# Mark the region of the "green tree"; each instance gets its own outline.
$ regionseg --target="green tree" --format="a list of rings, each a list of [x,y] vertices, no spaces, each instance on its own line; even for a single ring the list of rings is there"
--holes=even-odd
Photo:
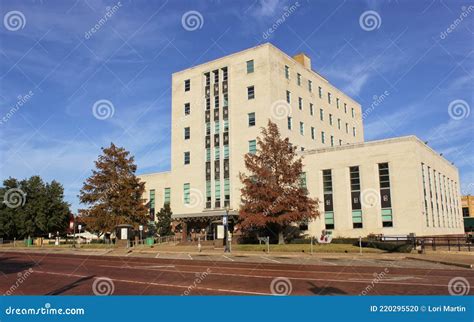
[[[91,175],[84,183],[79,196],[81,203],[90,206],[86,209],[80,209],[79,212],[81,218],[86,224],[89,230],[102,234],[108,232],[112,232],[114,227],[119,224],[130,224],[136,227],[141,224],[146,224],[148,220],[148,208],[142,196],[145,190],[144,184],[135,174],[137,167],[134,163],[134,157],[126,150],[111,143],[110,147],[106,148],[102,148],[103,154],[99,156]]]
[[[248,173],[240,173],[240,178],[243,184],[242,193],[242,201],[239,213],[239,223],[244,231],[255,229],[267,228],[278,236],[278,244],[283,244],[285,239],[284,232],[287,227],[294,223],[310,220],[319,216],[318,207],[318,200],[308,197],[308,191],[301,183],[303,172],[302,158],[297,156],[296,147],[291,145],[288,138],[281,138],[277,125],[269,120],[267,128],[262,128],[262,137],[257,138],[258,149],[255,154],[247,153],[244,161]]]
[[[171,220],[172,212],[169,203],[165,203],[164,205],[157,214],[157,233],[161,236],[168,236],[172,234],[171,224]]]
[[[58,231],[62,233],[66,231],[70,212],[68,203],[64,201],[64,191],[62,185],[53,180],[51,183],[44,183],[42,179],[38,176],[33,176],[28,179],[20,181],[13,178],[9,178],[3,182],[3,186],[0,190],[4,200],[0,209],[0,234],[6,238],[11,238],[15,237],[20,238],[37,236],[41,236]]]

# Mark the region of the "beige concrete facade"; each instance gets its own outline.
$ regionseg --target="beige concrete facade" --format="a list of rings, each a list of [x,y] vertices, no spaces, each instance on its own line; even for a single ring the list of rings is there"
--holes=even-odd
[[[244,156],[269,119],[277,123],[283,136],[287,136],[303,152],[308,188],[312,196],[321,197],[321,170],[327,168],[334,168],[335,174],[334,191],[339,191],[338,196],[334,195],[335,234],[343,236],[354,236],[371,233],[402,234],[413,232],[419,234],[441,234],[456,233],[463,228],[439,226],[424,227],[419,221],[424,218],[420,194],[421,162],[449,177],[459,199],[457,170],[446,161],[414,138],[389,140],[375,143],[364,143],[361,106],[311,69],[311,61],[306,55],[300,54],[292,58],[270,44],[265,44],[172,74],[172,123],[171,172],[141,175],[146,184],[146,199],[150,199],[150,191],[154,190],[156,212],[163,205],[165,188],[169,188],[172,208],[175,218],[220,215],[227,206],[234,211],[238,211],[240,200],[240,187],[239,173],[244,170]],[[353,229],[351,223],[352,217],[343,190],[348,184],[343,172],[357,160],[361,169],[363,187],[378,189],[373,175],[365,177],[369,168],[377,166],[377,162],[389,162],[393,169],[389,176],[393,182],[393,227],[382,228],[375,210],[363,211],[363,228]],[[324,219],[319,219],[309,224],[308,232],[318,236],[324,227]],[[405,168],[411,175],[401,175]],[[415,189],[417,193],[406,193],[409,189]],[[417,158],[407,160],[409,154]],[[452,215],[453,223],[459,218]],[[460,202],[455,211],[460,212]]]

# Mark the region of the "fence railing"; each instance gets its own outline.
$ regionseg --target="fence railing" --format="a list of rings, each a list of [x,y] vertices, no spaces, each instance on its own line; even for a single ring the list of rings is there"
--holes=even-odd
[[[426,250],[430,249],[434,251],[438,250],[457,251],[469,251],[474,250],[474,239],[472,236],[452,237],[412,237],[409,236],[405,237],[382,237],[378,238],[379,241],[388,242],[409,243],[413,243],[414,248],[420,250]]]

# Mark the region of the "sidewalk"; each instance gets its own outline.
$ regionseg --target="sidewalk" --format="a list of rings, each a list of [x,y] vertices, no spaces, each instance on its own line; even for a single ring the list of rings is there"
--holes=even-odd
[[[436,263],[461,267],[466,268],[474,268],[474,253],[465,253],[467,252],[459,253],[438,252],[436,253],[433,252],[425,254],[407,254],[407,259],[411,259]]]

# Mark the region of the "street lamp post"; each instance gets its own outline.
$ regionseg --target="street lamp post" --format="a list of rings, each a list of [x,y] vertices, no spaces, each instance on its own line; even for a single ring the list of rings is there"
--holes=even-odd
[[[143,225],[139,225],[140,239],[140,243],[143,244],[143,240],[142,233],[144,228]]]
[[[224,252],[230,252],[229,246],[228,243],[228,217],[229,207],[226,207],[224,216],[223,217],[224,235]]]

